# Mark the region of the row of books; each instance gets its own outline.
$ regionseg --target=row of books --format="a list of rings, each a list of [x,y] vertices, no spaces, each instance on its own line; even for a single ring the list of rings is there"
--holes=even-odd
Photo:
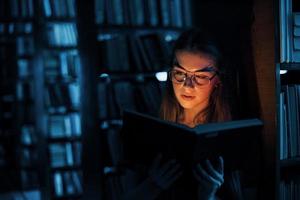
[[[300,185],[299,181],[289,180],[291,181],[281,181],[280,184],[280,194],[279,199],[282,200],[295,200],[300,199]]]
[[[123,0],[95,0],[95,12],[96,20],[95,18],[97,24],[120,25],[129,25],[140,26],[145,25],[156,26],[160,25],[162,26],[183,27],[187,27],[192,25],[191,16],[192,6],[190,0],[162,0],[158,1],[154,0]]]
[[[68,18],[75,17],[76,13],[75,10],[75,0],[58,0],[60,1],[54,0],[46,0],[42,1],[43,6],[44,16],[49,17],[55,17]]]
[[[48,137],[51,138],[60,138],[77,137],[81,135],[81,117],[79,113],[75,112],[74,113],[70,113],[63,115],[49,115],[48,118]]]
[[[69,196],[67,195],[81,194],[83,189],[82,186],[82,173],[78,171],[71,171],[67,172],[55,172],[52,176],[53,186],[54,191],[53,191],[56,197]]]
[[[2,14],[0,14],[0,16],[5,18],[7,16],[15,18],[30,18],[34,16],[34,7],[33,0],[12,0],[7,2],[5,1],[1,1],[0,5],[1,9],[0,10]]]
[[[300,13],[293,13],[293,9],[292,0],[280,0],[280,54],[280,61],[281,63],[286,62],[300,62],[300,44],[299,46],[300,40]]]
[[[49,51],[45,52],[43,57],[44,67],[45,76],[51,79],[59,77],[78,77],[80,73],[80,61],[78,52],[75,48],[74,50],[65,51],[57,52],[51,52]]]
[[[280,94],[280,128],[281,126],[280,133],[280,159],[284,159],[296,157],[300,156],[300,113],[300,85],[284,85]]]
[[[49,144],[49,148],[50,160],[50,166],[54,168],[60,167],[73,166],[80,166],[81,164],[81,157],[82,147],[81,142],[68,142],[64,143],[53,143]]]
[[[101,56],[100,56],[99,60],[101,71],[118,72],[125,72],[132,71],[137,72],[158,71],[169,67],[169,59],[171,51],[172,42],[177,38],[178,34],[148,34],[144,35],[129,36],[119,35],[113,35],[104,40],[99,40],[99,48]],[[121,60],[123,62],[118,62]]]
[[[34,45],[34,38],[30,36],[20,36],[16,38],[16,52],[18,56],[31,55],[35,54],[34,53],[35,46]]]
[[[120,118],[122,110],[125,109],[135,110],[151,114],[157,114],[159,106],[161,101],[162,91],[162,87],[161,83],[155,80],[140,84],[136,84],[129,82],[122,81],[110,84],[98,83],[98,96],[99,104],[98,102],[100,119],[104,120],[107,119],[113,119]]]
[[[26,22],[25,23],[21,22],[13,22],[9,23],[0,23],[0,34],[27,34],[32,33],[33,28],[32,23]]]
[[[69,110],[75,110],[79,109],[80,103],[80,87],[78,82],[72,82],[70,83],[55,83],[47,84],[45,88],[45,106],[49,113],[64,113]]]
[[[73,46],[77,45],[77,31],[75,23],[69,23],[62,22],[58,23],[48,23],[46,28],[47,34],[48,44],[51,48],[52,46],[59,47],[66,47]]]

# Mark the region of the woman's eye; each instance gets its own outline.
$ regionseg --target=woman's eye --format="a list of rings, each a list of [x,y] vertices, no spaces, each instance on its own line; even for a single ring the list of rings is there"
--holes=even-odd
[[[185,74],[184,72],[179,71],[175,71],[175,75],[182,76],[186,75]]]
[[[196,75],[195,77],[198,79],[209,79],[209,77],[204,75]]]

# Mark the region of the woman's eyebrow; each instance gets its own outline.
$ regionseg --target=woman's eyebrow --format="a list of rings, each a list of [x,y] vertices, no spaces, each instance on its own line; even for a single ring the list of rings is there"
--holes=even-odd
[[[201,69],[200,69],[193,72],[208,72],[215,71],[214,68],[214,67],[208,65],[208,66],[205,67]],[[177,62],[173,65],[175,65],[177,67],[189,72],[192,72],[188,70],[187,70]]]

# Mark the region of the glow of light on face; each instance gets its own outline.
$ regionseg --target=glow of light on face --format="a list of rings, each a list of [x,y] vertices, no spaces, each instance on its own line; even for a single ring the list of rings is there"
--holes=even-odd
[[[164,82],[162,81],[167,81],[167,76],[168,76],[167,72],[157,72],[155,75],[158,81]]]
[[[287,72],[287,70],[280,70],[280,74],[286,74]]]

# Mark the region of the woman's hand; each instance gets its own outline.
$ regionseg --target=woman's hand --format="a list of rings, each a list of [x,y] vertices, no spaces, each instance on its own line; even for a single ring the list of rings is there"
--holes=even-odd
[[[182,174],[182,172],[179,165],[176,160],[171,160],[167,162],[162,165],[161,164],[162,155],[160,153],[154,160],[149,170],[149,177],[153,183],[161,189],[166,189],[170,187],[170,185],[174,183]]]
[[[216,167],[213,167],[213,166],[209,160],[205,160],[205,167],[201,166],[202,165],[198,163],[193,171],[194,175],[197,180],[199,184],[198,189],[198,193],[199,199],[214,199],[217,191],[221,186],[224,182],[224,162],[222,157],[219,157],[218,162]]]

